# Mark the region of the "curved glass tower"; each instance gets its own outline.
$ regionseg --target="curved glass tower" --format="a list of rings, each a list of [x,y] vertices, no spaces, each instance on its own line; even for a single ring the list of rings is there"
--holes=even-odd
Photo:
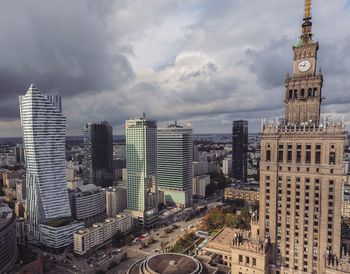
[[[66,183],[65,137],[66,118],[62,115],[61,97],[45,94],[41,92],[32,84],[25,95],[19,98],[20,105],[21,123],[23,131],[23,137],[27,169],[26,177],[27,197],[28,231],[28,236],[35,241],[42,241],[40,233],[40,226],[43,224],[51,226],[61,227],[65,225],[63,220],[71,221],[71,214]],[[60,220],[58,225],[57,220]]]

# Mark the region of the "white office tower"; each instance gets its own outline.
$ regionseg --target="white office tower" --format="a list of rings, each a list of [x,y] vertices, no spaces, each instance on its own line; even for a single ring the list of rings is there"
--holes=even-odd
[[[157,137],[157,176],[159,189],[164,192],[164,200],[167,205],[183,208],[191,205],[192,195],[192,151],[193,147],[192,134],[192,129],[188,128],[184,128],[180,126],[176,123],[165,128],[158,128]]]
[[[157,162],[157,125],[155,121],[148,121],[144,118],[132,119],[126,121],[126,147],[127,177],[127,198],[127,208],[132,214],[139,226],[146,228],[152,227],[158,219],[158,211],[157,207],[158,203],[158,193],[156,176]]]
[[[62,113],[61,100],[60,96],[47,95],[41,92],[32,84],[25,95],[19,97],[21,120],[27,170],[26,175],[27,201],[28,229],[28,238],[31,240],[53,248],[60,248],[71,243],[74,231],[83,225],[79,223],[72,223],[71,213],[66,182],[65,138],[65,127],[66,119]]]

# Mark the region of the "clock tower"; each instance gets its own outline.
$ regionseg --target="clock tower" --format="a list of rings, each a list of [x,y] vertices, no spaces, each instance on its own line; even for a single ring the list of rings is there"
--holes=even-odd
[[[311,0],[306,0],[305,11],[302,27],[302,31],[298,44],[292,48],[294,52],[293,75],[291,76],[287,76],[285,83],[286,88],[285,101],[286,105],[285,112],[286,123],[289,125],[314,124],[318,126],[320,122],[320,107],[322,99],[321,95],[323,80],[321,72],[317,73],[317,54],[319,47],[318,42],[314,42],[312,38],[311,6]]]

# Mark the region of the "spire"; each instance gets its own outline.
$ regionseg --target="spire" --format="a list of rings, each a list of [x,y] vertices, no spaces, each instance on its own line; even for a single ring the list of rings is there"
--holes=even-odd
[[[312,25],[311,18],[312,20],[311,13],[311,0],[305,0],[305,10],[302,27],[302,34],[301,34],[299,42],[297,46],[298,47],[306,45],[314,44],[313,40],[312,39]]]
[[[304,20],[307,19],[309,19],[310,21],[311,17],[311,0],[305,0],[305,13]]]

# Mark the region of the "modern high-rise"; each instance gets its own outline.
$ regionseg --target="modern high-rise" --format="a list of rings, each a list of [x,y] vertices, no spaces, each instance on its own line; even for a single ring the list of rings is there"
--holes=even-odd
[[[104,122],[100,123],[89,123],[85,125],[84,130],[84,149],[83,170],[83,174],[84,184],[93,184],[97,186],[104,187],[108,187],[113,185],[113,131],[111,127],[108,122]]]
[[[26,185],[28,228],[28,239],[56,248],[69,244],[70,232],[82,225],[79,223],[71,223],[72,218],[70,208],[66,183],[65,135],[66,119],[62,114],[61,97],[42,93],[32,84],[26,94],[19,97],[21,120],[26,162]],[[42,228],[45,232],[42,236]],[[65,238],[60,239],[61,236]]]
[[[157,173],[157,122],[147,120],[143,117],[141,118],[127,120],[125,125],[126,129],[126,153],[127,177],[127,208],[132,214],[137,221],[139,226],[144,227],[151,227],[158,219],[158,209],[153,204],[157,204],[158,196],[157,181],[156,177]]]
[[[192,148],[193,144],[192,137],[192,129],[180,127],[175,121],[175,124],[164,128],[158,128],[157,137],[157,177],[159,190],[163,191],[165,203],[168,205],[180,207],[187,207],[191,204],[192,196]]]
[[[245,183],[247,179],[247,163],[248,141],[248,121],[242,120],[233,121],[232,134],[232,177]]]
[[[317,71],[317,56],[319,44],[313,40],[310,6],[311,0],[306,0],[302,31],[299,41],[293,48],[294,53],[293,64],[293,74],[287,76],[285,83],[285,119],[268,122],[262,121],[261,132],[260,193],[258,239],[249,239],[243,235],[239,235],[234,241],[232,264],[232,271],[239,271],[244,263],[244,268],[252,272],[254,268],[261,267],[255,273],[291,274],[296,273],[339,274],[350,273],[350,258],[345,250],[342,240],[342,224],[341,215],[342,189],[344,177],[342,164],[345,144],[347,140],[347,132],[343,121],[331,121],[320,116],[321,110],[323,78],[322,73]],[[262,249],[254,249],[255,242],[257,247],[260,239]],[[256,227],[256,223],[252,223],[252,227]]]

